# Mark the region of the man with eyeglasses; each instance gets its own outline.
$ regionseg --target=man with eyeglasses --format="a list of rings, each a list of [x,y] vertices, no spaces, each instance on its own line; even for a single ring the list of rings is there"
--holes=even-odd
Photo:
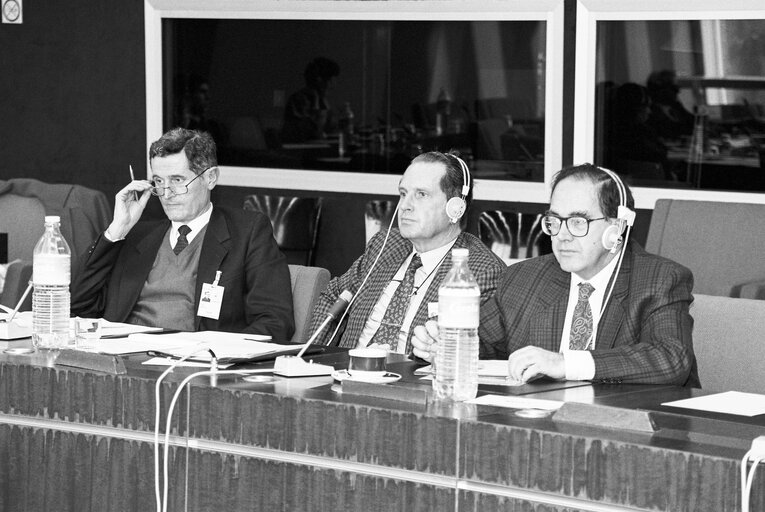
[[[590,164],[563,169],[554,177],[550,205],[542,222],[543,229],[552,239],[553,253],[514,264],[504,271],[495,295],[482,307],[479,331],[481,359],[508,359],[508,378],[518,382],[526,382],[541,376],[570,380],[587,380],[610,383],[653,383],[699,386],[691,336],[692,320],[689,314],[693,277],[688,269],[670,260],[648,253],[634,241],[623,244],[624,227],[617,218],[621,202],[618,185],[607,172]],[[435,324],[415,328],[414,355],[430,360],[437,332]],[[632,211],[634,203],[630,189],[624,186],[624,205]]]
[[[113,221],[78,262],[80,268],[72,285],[72,315],[102,317],[108,320],[185,331],[212,330],[270,335],[274,341],[284,342],[290,339],[294,330],[290,277],[286,260],[276,245],[269,219],[258,213],[212,205],[211,192],[219,178],[215,143],[209,134],[175,127],[153,143],[149,151],[152,181],[134,180],[116,195]],[[156,222],[138,222],[152,194],[158,198],[168,219]]]

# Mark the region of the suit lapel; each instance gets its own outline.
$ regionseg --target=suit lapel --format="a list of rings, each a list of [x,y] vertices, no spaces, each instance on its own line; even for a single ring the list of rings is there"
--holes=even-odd
[[[624,302],[628,295],[631,272],[633,264],[633,252],[630,244],[624,249],[625,251],[621,268],[616,278],[617,280],[611,297],[599,325],[596,343],[596,348],[614,348],[618,331],[626,316],[626,312],[624,308]]]
[[[195,317],[195,329],[199,331],[202,318],[196,315],[198,308],[203,283],[213,283],[216,271],[220,269],[222,263],[229,251],[231,243],[231,238],[228,225],[221,211],[217,209],[213,209],[204,237],[200,253],[195,291],[194,313]]]
[[[529,339],[527,344],[532,344],[556,352],[560,350],[560,342],[566,314],[571,278],[571,274],[561,270],[556,261],[552,260],[551,272],[549,277],[550,285],[541,287],[541,292],[535,305],[535,309],[529,330]],[[540,278],[545,279],[546,275]]]

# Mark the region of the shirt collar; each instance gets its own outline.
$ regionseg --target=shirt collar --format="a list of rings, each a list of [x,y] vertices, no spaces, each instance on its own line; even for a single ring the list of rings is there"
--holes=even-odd
[[[572,288],[577,288],[580,283],[588,282],[597,290],[604,291],[608,285],[619,258],[618,252],[616,255],[605,267],[589,280],[585,280],[575,273],[572,273]]]
[[[172,233],[177,234],[178,228],[183,225],[187,225],[191,230],[188,236],[189,243],[209,222],[213,208],[211,201],[205,210],[196,218],[189,222],[182,222],[172,221]]]
[[[422,270],[429,274],[441,263],[456,241],[456,237],[455,239],[442,246],[423,253],[418,253],[421,259],[422,265]],[[412,252],[416,254],[416,251]]]

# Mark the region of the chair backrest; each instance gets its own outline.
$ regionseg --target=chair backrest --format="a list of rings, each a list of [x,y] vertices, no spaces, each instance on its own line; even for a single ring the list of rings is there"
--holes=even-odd
[[[322,204],[321,198],[292,197],[263,195],[250,195],[245,198],[244,209],[249,210],[259,211],[268,216],[271,221],[276,242],[290,263],[312,265],[314,258],[314,251],[317,240]]]
[[[32,265],[31,261],[15,260],[8,264],[6,271],[3,289],[0,293],[0,304],[10,308],[14,308],[25,292],[32,275]],[[29,293],[20,307],[19,311],[27,311],[31,310],[32,302],[32,294]]]
[[[645,250],[671,259],[688,267],[694,273],[694,292],[703,294],[753,298],[757,295],[758,283],[765,280],[765,266],[762,262],[762,256],[765,252],[765,224],[757,219],[765,218],[765,205],[665,199],[657,200],[652,216]]]
[[[289,265],[292,291],[295,326],[295,332],[291,341],[295,343],[304,343],[310,335],[309,330],[314,306],[321,292],[326,288],[331,276],[327,269],[319,267],[310,267],[298,265]]]
[[[8,262],[20,259],[31,261],[34,248],[44,231],[44,225],[45,209],[42,202],[37,197],[26,197],[14,194],[1,194],[0,199],[0,232],[8,234]]]
[[[700,380],[703,389],[717,392],[730,390],[765,394],[765,381],[762,377],[762,363],[765,359],[765,301],[696,294],[690,312],[694,319],[693,339]]]

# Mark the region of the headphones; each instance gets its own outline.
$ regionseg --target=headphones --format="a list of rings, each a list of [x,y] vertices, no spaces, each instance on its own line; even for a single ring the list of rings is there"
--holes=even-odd
[[[608,227],[603,233],[601,240],[603,247],[611,252],[612,254],[616,252],[621,244],[625,243],[629,235],[628,229],[624,238],[622,235],[628,227],[633,226],[636,215],[634,211],[628,208],[626,204],[627,195],[625,186],[620,178],[614,171],[600,167],[596,167],[609,176],[616,185],[619,193],[619,199],[620,203],[617,209],[617,223]]]
[[[470,190],[471,182],[469,170],[467,165],[463,159],[456,155],[447,153],[459,162],[463,176],[463,184],[460,197],[453,197],[448,200],[445,207],[445,211],[451,222],[453,224],[457,223],[464,214],[467,207],[466,198]]]

